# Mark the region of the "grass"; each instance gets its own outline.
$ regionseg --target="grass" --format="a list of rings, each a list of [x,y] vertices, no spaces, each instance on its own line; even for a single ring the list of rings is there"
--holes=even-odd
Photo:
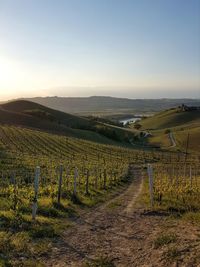
[[[156,131],[152,132],[152,136],[150,137],[148,137],[148,144],[152,145],[153,146],[164,148],[165,148],[165,149],[170,147],[171,145],[170,138],[169,140],[169,135],[164,132],[165,131],[160,131]]]
[[[117,201],[113,201],[107,205],[107,208],[111,210],[117,208],[121,206],[121,204],[120,200],[115,200]]]
[[[182,215],[182,219],[186,221],[192,222],[192,223],[200,226],[200,211],[196,212],[188,212]]]
[[[160,234],[154,241],[154,248],[157,249],[165,245],[167,245],[171,243],[175,243],[177,240],[177,236],[173,233],[171,234]]]
[[[199,152],[200,150],[200,143],[199,139],[200,133],[200,127],[199,125],[197,126],[191,127],[188,129],[189,128],[184,128],[178,129],[174,132],[174,136],[176,140],[177,146],[177,148],[182,149],[186,149],[187,143],[188,133],[189,135],[189,141],[188,148],[188,152],[192,152],[191,153],[196,151]]]
[[[165,257],[170,260],[174,260],[175,259],[181,255],[181,252],[176,248],[178,247],[172,247],[168,248],[168,249],[165,253]]]
[[[70,223],[63,219],[57,219],[49,218],[38,216],[36,221],[32,221],[31,216],[29,215],[22,215],[17,218],[16,214],[10,211],[5,211],[0,213],[0,219],[2,224],[0,234],[0,254],[4,261],[1,266],[9,266],[9,264],[12,266],[40,266],[39,261],[35,262],[35,256],[38,260],[40,256],[46,255],[50,250],[52,245],[52,241],[59,237],[63,231],[65,229],[70,226]],[[25,265],[24,260],[26,263]]]
[[[141,124],[143,129],[162,129],[173,128],[173,127],[197,123],[200,123],[200,111],[192,111],[184,112],[182,111],[178,108],[173,108],[175,109],[166,110],[158,113],[151,117],[141,120],[140,123]]]

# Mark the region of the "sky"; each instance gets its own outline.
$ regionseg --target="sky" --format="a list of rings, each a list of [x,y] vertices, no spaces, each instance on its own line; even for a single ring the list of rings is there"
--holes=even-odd
[[[39,96],[75,96],[108,95],[133,98],[159,98],[163,97],[178,98],[187,97],[200,98],[200,0],[52,0],[0,0],[0,101],[13,98]]]

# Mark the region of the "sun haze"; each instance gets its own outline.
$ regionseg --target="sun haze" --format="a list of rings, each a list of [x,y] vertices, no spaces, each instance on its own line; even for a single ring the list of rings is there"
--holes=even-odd
[[[185,97],[198,97],[200,88],[200,1],[196,0],[186,1],[178,0],[158,1],[138,0],[134,1],[104,0],[99,1],[95,0],[52,1],[0,0],[0,98],[5,99],[24,96],[46,95],[83,96],[108,94],[114,96],[120,96],[122,89],[124,96],[132,98],[137,97],[177,97],[180,93]]]

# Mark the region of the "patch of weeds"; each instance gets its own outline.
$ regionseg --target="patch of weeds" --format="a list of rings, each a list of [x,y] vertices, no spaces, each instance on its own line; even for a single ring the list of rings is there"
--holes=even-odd
[[[3,231],[1,231],[0,234],[0,254],[6,255],[12,250],[12,246],[10,242],[10,238],[11,234]]]
[[[200,225],[200,212],[189,212],[185,214],[184,214],[182,218],[185,220],[189,221],[193,223],[198,224]]]
[[[50,225],[44,226],[40,226],[36,225],[30,232],[30,236],[33,238],[51,238],[58,237],[59,235],[57,231],[51,226]]]
[[[157,237],[154,241],[154,248],[156,249],[165,245],[167,245],[171,243],[173,243],[177,241],[177,236],[174,234],[161,234],[161,235]]]
[[[10,261],[5,258],[1,256],[0,257],[0,266],[3,267],[12,267],[11,263],[9,262]]]
[[[5,212],[0,214],[0,227],[3,229],[10,229],[10,231],[15,232],[25,230],[30,228],[30,222],[26,221],[23,217],[23,216],[17,213],[18,214],[16,214],[12,212]]]
[[[181,253],[176,247],[172,247],[170,248],[165,252],[165,256],[166,258],[171,260],[175,259],[182,254]]]
[[[52,207],[39,207],[38,210],[38,215],[41,215],[45,217],[52,217],[54,218],[63,217],[63,216],[56,208]]]
[[[113,209],[118,207],[122,205],[121,204],[119,201],[114,201],[110,203],[106,206],[110,209]]]
[[[107,257],[101,257],[97,259],[96,259],[91,262],[88,262],[84,265],[87,267],[115,267],[115,266],[112,259],[110,259]]]
[[[9,210],[10,206],[10,202],[9,199],[8,199],[5,197],[0,197],[0,209],[1,211],[5,210]]]
[[[19,232],[15,234],[10,237],[10,242],[12,246],[16,253],[21,253],[19,252],[28,253],[28,245],[31,241],[31,239],[28,233],[26,232]]]
[[[67,205],[67,207],[62,204],[58,204],[57,202],[53,202],[53,204],[54,208],[55,208],[63,213],[64,213],[65,216],[70,217],[75,217],[76,213],[76,212],[73,207],[70,207],[70,205]]]
[[[48,250],[49,252],[52,246],[51,242],[48,241],[50,240],[45,239],[43,240],[38,240],[34,242],[32,242],[32,244],[30,248],[31,255],[36,257],[36,258],[47,254]]]
[[[19,212],[23,214],[31,214],[32,212],[32,211],[31,207],[25,205],[21,205],[19,208]]]

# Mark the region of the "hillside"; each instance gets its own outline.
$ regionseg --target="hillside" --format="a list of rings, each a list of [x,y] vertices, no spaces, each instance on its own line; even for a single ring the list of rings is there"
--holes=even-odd
[[[16,101],[12,101],[1,105],[2,109],[12,112],[22,113],[26,115],[30,115],[39,118],[58,123],[64,125],[68,127],[75,128],[88,127],[92,124],[94,124],[92,122],[86,119],[76,116],[59,111],[52,109],[36,103],[30,101],[22,100],[18,100]]]
[[[7,124],[16,125],[20,125],[26,127],[35,128],[41,130],[49,131],[63,134],[94,141],[106,143],[110,142],[112,143],[117,141],[124,142],[129,142],[130,139],[134,139],[134,134],[132,131],[118,127],[98,122],[85,118],[69,114],[59,111],[48,108],[39,104],[24,100],[14,101],[0,105],[0,123]]]
[[[183,111],[178,108],[174,108],[174,109],[167,110],[160,112],[155,115],[154,116],[143,119],[140,123],[144,129],[159,129],[175,127],[183,125],[191,124],[200,123],[200,110],[188,111]]]
[[[90,97],[38,97],[27,99],[42,105],[58,110],[66,112],[79,114],[80,113],[97,113],[110,114],[115,113],[113,114],[119,113],[119,114],[123,113],[128,114],[136,112],[154,112],[175,107],[184,103],[187,105],[200,105],[200,99],[137,99],[119,98],[104,96],[94,96]]]
[[[149,144],[158,146],[162,148],[169,149],[177,150],[186,151],[187,143],[188,139],[188,151],[194,151],[199,152],[200,148],[200,110],[195,110],[185,111],[180,108],[176,108],[174,109],[166,110],[158,113],[151,117],[143,119],[140,123],[142,127],[141,129],[148,131],[152,134],[148,139],[147,143]]]

